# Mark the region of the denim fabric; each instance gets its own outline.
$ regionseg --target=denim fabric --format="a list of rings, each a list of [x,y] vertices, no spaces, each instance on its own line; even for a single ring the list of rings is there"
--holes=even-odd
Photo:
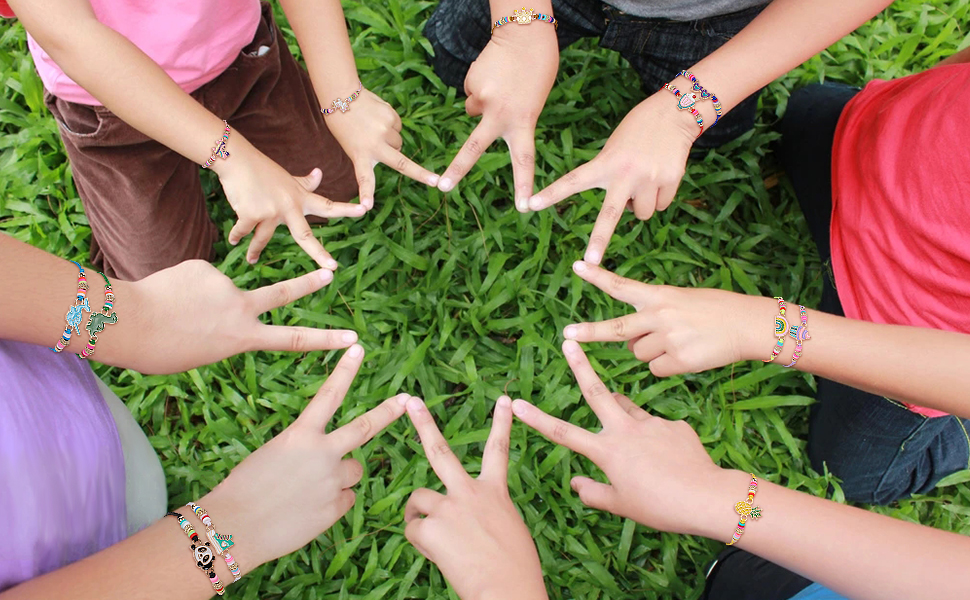
[[[874,504],[885,504],[910,495],[930,491],[942,477],[970,467],[970,422],[953,416],[929,418],[911,411],[895,401],[861,391],[827,379],[817,378],[817,402],[811,409],[808,454],[814,468],[821,472],[824,466],[841,479],[847,499]],[[793,186],[827,273],[823,283],[823,295],[819,310],[844,317],[831,272],[829,234],[832,206],[831,158],[835,129],[843,108],[859,89],[839,84],[825,84],[806,87],[793,93],[785,116],[779,126],[782,136],[780,158]]]
[[[553,13],[560,24],[557,30],[560,50],[583,37],[600,37],[599,46],[619,52],[639,74],[644,93],[652,94],[674,78],[681,70],[689,68],[725,43],[759,14],[764,5],[725,15],[694,21],[672,21],[667,19],[634,17],[596,0],[553,0]],[[430,60],[437,74],[446,83],[463,91],[465,77],[470,66],[490,39],[491,18],[488,0],[442,0],[426,25],[423,32],[432,45],[435,54]],[[698,148],[715,147],[732,140],[750,129],[754,123],[758,96],[758,92],[743,101],[713,127],[706,130],[694,145]]]

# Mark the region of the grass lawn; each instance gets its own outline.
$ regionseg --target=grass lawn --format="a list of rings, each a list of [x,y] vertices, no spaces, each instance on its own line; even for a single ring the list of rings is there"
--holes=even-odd
[[[505,144],[495,144],[458,188],[447,196],[378,166],[377,207],[362,220],[341,220],[316,231],[343,266],[329,287],[271,315],[273,322],[356,329],[369,355],[338,419],[343,423],[401,390],[424,397],[459,457],[474,471],[478,468],[493,401],[504,391],[578,424],[597,426],[559,351],[562,327],[571,322],[616,316],[629,310],[571,275],[570,263],[583,254],[603,193],[590,191],[541,213],[520,216],[511,203],[512,176]],[[781,295],[812,307],[819,301],[821,264],[789,185],[773,158],[773,125],[784,112],[790,89],[831,79],[853,84],[919,72],[967,43],[970,0],[933,3],[900,0],[874,20],[766,89],[755,131],[690,163],[674,206],[645,223],[625,214],[605,265],[630,278],[671,285],[714,287],[754,294]],[[220,481],[238,461],[290,424],[335,364],[335,353],[249,353],[179,375],[151,376],[100,366],[95,369],[126,402],[162,458],[173,506],[197,498]],[[590,464],[516,423],[512,437],[510,491],[534,534],[553,598],[698,598],[705,566],[723,545],[706,539],[664,534],[583,507],[567,483],[573,474],[595,472]],[[256,570],[231,591],[233,598],[420,598],[450,595],[442,576],[403,537],[403,505],[414,487],[439,487],[406,417],[356,454],[366,469],[354,510],[306,548]],[[812,494],[824,494],[828,479],[812,472],[803,451],[814,377],[761,363],[738,364],[704,373],[657,379],[619,344],[589,344],[590,357],[607,384],[667,418],[686,419],[695,427],[715,461]],[[0,28],[0,230],[62,257],[87,262],[90,230],[19,25],[5,20]],[[475,124],[453,91],[442,84],[426,64],[428,45],[419,32],[435,3],[391,0],[364,4],[345,2],[362,82],[397,108],[404,122],[404,152],[440,174]],[[562,53],[562,68],[537,129],[537,184],[540,188],[594,156],[624,114],[643,97],[636,75],[622,60],[587,40]],[[303,274],[314,267],[281,226],[256,267],[246,264],[244,250],[224,243],[235,218],[211,173],[204,173],[214,219],[223,232],[216,265],[244,289]],[[878,510],[896,517],[970,535],[970,471],[952,477],[931,494]]]

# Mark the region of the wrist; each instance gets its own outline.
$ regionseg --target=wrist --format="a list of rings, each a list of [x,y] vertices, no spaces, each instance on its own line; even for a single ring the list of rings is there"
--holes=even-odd
[[[778,304],[775,298],[751,296],[746,296],[748,308],[742,311],[743,318],[735,320],[742,360],[762,360],[769,357],[773,348],[773,343],[778,339],[774,336],[773,319],[778,312]]]
[[[195,502],[206,510],[212,520],[213,526],[220,536],[231,535],[234,544],[229,550],[243,576],[275,557],[262,555],[261,549],[266,546],[261,540],[259,524],[262,518],[251,514],[244,505],[235,501],[221,484]],[[182,513],[193,512],[187,506]],[[204,526],[199,536],[205,538]],[[225,562],[220,560],[225,568]]]
[[[694,531],[686,532],[726,543],[730,540],[739,518],[734,509],[735,504],[746,497],[747,486],[750,481],[750,474],[739,470],[718,468],[704,483],[704,490],[701,494],[700,510],[696,513],[698,517]]]
[[[645,104],[649,101],[656,103],[656,107],[664,121],[683,135],[689,146],[693,144],[702,132],[693,115],[687,110],[679,110],[678,105],[678,97],[666,89],[661,89],[652,96],[643,101],[641,105]],[[704,118],[704,125],[705,131],[709,121]]]

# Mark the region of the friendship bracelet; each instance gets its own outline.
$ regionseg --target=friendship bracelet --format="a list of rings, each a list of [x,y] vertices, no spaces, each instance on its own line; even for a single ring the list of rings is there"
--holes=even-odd
[[[526,25],[535,20],[542,21],[554,25],[554,29],[558,29],[558,21],[552,16],[541,13],[537,13],[534,9],[524,7],[514,11],[513,15],[501,18],[493,23],[490,34],[493,34],[496,28],[511,22],[515,22],[521,25]]]
[[[693,93],[682,94],[677,88],[667,83],[661,88],[671,91],[678,99],[677,106],[678,110],[689,110],[697,123],[700,129],[698,137],[703,133],[703,119],[699,112],[694,107],[697,95]]]
[[[86,294],[88,289],[84,269],[77,261],[69,261],[76,265],[79,269],[79,273],[77,283],[77,292],[75,301],[67,313],[66,318],[67,326],[61,337],[50,350],[56,353],[62,352],[69,344],[73,335],[72,329],[80,335],[79,327],[83,317],[83,311],[86,310],[89,314],[91,310]]]
[[[779,305],[779,315],[774,318],[774,335],[778,338],[772,349],[771,356],[767,359],[762,360],[766,363],[772,362],[780,353],[785,343],[785,337],[789,331],[789,325],[786,318],[786,305],[785,300],[781,297],[775,297]]]
[[[220,580],[213,568],[213,556],[210,542],[201,543],[200,539],[189,521],[184,518],[181,514],[174,512],[169,512],[164,516],[173,516],[177,517],[180,526],[192,543],[191,548],[197,566],[207,575],[214,590],[220,596],[224,594],[225,586]]]
[[[740,538],[744,531],[748,517],[755,519],[762,517],[762,510],[760,507],[752,506],[754,497],[757,491],[758,481],[754,474],[750,474],[751,478],[748,489],[748,498],[735,504],[735,511],[740,515],[740,519],[731,540],[726,545],[734,545]]]
[[[229,158],[229,154],[226,146],[231,130],[227,122],[223,120],[224,124],[226,125],[224,134],[221,139],[216,139],[216,145],[211,150],[212,153],[209,159],[204,163],[203,168],[209,168],[214,162],[217,157],[225,159]]]
[[[239,567],[229,552],[228,549],[235,544],[232,539],[232,534],[221,535],[216,532],[209,516],[201,507],[191,501],[186,506],[190,507],[206,528],[206,534],[217,554],[221,555],[225,553],[224,559],[230,571],[234,577],[234,582],[241,578]]]
[[[714,123],[709,126],[714,127],[722,115],[722,106],[716,96],[702,87],[696,77],[691,72],[684,70],[679,73],[678,76],[683,76],[692,82],[692,88],[695,92],[699,92],[701,100],[711,99],[716,115]]]
[[[788,331],[788,335],[796,340],[796,348],[793,354],[791,363],[782,366],[788,368],[793,367],[801,356],[803,348],[803,342],[811,339],[807,326],[807,313],[804,306],[799,305],[801,325],[791,325]]]
[[[77,353],[77,356],[82,359],[86,359],[92,356],[95,350],[95,345],[98,340],[98,334],[104,330],[105,325],[118,323],[118,318],[117,313],[112,313],[114,296],[109,280],[103,273],[98,272],[103,278],[105,282],[105,297],[103,306],[100,313],[92,313],[85,328],[88,332],[90,336],[89,340],[81,353]]]
[[[333,100],[331,108],[322,109],[322,113],[325,115],[329,115],[333,113],[338,109],[343,113],[348,112],[350,103],[356,99],[360,94],[362,90],[362,82],[359,81],[359,85],[358,90],[346,98],[338,98]]]

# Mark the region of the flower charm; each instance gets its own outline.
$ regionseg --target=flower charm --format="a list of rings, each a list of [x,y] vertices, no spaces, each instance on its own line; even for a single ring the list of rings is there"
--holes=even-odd
[[[529,24],[533,20],[534,16],[534,10],[527,8],[522,8],[514,11],[513,16],[514,20],[519,24]]]
[[[350,103],[345,99],[339,98],[334,100],[332,104],[335,109],[339,109],[343,113],[348,111],[350,107]]]

